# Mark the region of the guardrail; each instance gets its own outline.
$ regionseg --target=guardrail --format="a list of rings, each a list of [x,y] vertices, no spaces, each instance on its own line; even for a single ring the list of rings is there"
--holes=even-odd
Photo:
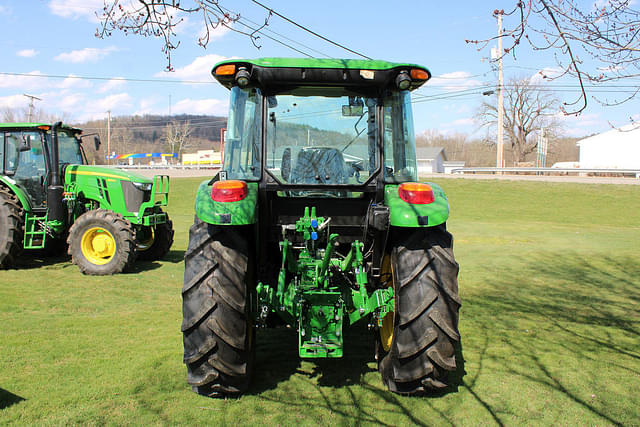
[[[473,168],[457,168],[452,170],[453,174],[462,173],[489,173],[493,174],[502,173],[512,174],[521,173],[534,173],[539,175],[552,174],[584,174],[603,175],[607,174],[628,175],[635,175],[636,178],[640,178],[640,169],[612,169],[590,168],[549,168],[519,167],[507,167],[503,168],[489,167],[477,167]]]

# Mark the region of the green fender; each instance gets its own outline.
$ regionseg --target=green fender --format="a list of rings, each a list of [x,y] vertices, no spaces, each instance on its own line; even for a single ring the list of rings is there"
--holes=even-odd
[[[386,185],[384,201],[390,210],[390,223],[392,226],[405,227],[432,227],[442,224],[448,219],[449,213],[449,205],[447,197],[441,187],[433,183],[427,183],[432,187],[434,194],[434,202],[429,204],[410,204],[401,199],[398,192],[399,185]]]
[[[0,182],[8,187],[18,198],[24,210],[28,212],[32,212],[32,207],[31,202],[29,197],[18,185],[16,181],[9,177],[4,175],[0,177]]]
[[[195,210],[197,217],[205,222],[216,225],[247,225],[256,223],[258,192],[258,183],[247,182],[248,195],[242,200],[233,202],[217,202],[212,200],[211,195],[212,184],[211,181],[204,181],[199,186],[196,197]]]

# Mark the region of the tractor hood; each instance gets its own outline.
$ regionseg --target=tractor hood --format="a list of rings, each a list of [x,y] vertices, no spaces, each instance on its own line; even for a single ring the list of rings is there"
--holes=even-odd
[[[139,174],[124,171],[120,169],[107,167],[82,165],[70,165],[65,168],[65,182],[72,182],[81,176],[88,177],[104,178],[108,180],[113,180],[128,181],[142,183],[153,183],[152,179]]]

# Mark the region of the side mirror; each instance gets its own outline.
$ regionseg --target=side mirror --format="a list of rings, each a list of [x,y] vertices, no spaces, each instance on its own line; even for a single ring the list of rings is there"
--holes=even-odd
[[[95,135],[97,136],[94,136],[94,142],[95,150],[98,151],[100,147],[101,143],[99,136]]]
[[[283,153],[281,167],[281,177],[287,182],[289,181],[291,172],[291,148],[287,147],[285,149]]]
[[[22,134],[22,138],[21,136],[20,141],[18,149],[21,153],[22,152],[30,151],[31,147],[31,135],[28,135]]]
[[[363,108],[365,108],[361,105],[343,105],[342,108],[342,116],[347,117],[359,117],[363,115]]]

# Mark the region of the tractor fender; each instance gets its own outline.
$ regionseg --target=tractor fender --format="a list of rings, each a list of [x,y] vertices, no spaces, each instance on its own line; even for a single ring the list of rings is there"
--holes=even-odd
[[[14,193],[19,200],[21,204],[23,209],[28,212],[32,212],[32,207],[31,202],[29,197],[26,193],[22,188],[18,186],[17,182],[13,179],[7,176],[0,176],[0,184],[8,187],[11,192]]]
[[[209,180],[201,183],[198,189],[196,197],[195,208],[196,216],[201,220],[210,224],[217,225],[247,225],[256,223],[257,214],[258,184],[253,182],[247,182],[247,195],[244,199],[233,202],[219,202],[212,200],[211,193],[213,181]]]
[[[448,219],[449,213],[449,205],[447,197],[441,187],[434,183],[427,183],[432,187],[434,195],[434,202],[427,204],[412,204],[402,200],[399,194],[399,185],[386,185],[385,190],[384,203],[389,207],[390,213],[390,225],[400,227],[430,227],[437,226],[444,223]]]

